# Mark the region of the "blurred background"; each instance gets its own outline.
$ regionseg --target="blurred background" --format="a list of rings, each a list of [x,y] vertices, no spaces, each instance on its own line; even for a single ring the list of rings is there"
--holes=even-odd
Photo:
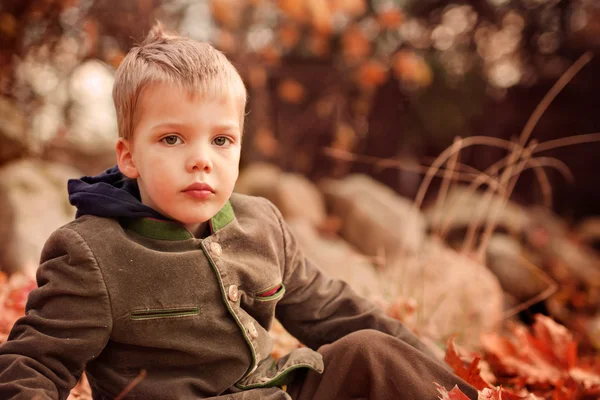
[[[597,354],[600,347],[600,105],[600,57],[593,57],[600,49],[600,2],[596,0],[126,0],[0,0],[0,336],[2,342],[16,318],[22,315],[43,244],[51,232],[75,217],[66,195],[66,179],[98,173],[115,164],[116,118],[111,96],[114,72],[129,49],[143,39],[157,19],[167,28],[212,44],[225,53],[239,70],[249,91],[239,191],[268,197],[279,206],[306,253],[331,274],[345,280],[437,346],[455,333],[468,348],[484,348],[498,368],[498,351],[480,335],[500,330],[508,319],[532,323],[535,312],[549,315],[569,327],[584,354]],[[513,159],[507,168],[489,172],[496,179],[523,160],[525,167],[547,166],[545,175],[531,168],[516,172],[517,180],[506,180],[510,202],[501,196],[494,200],[450,183],[451,176],[444,172],[433,178],[429,191],[419,190],[426,170],[442,152],[471,136],[491,138],[462,150],[459,157],[447,159],[446,167],[468,172],[467,183],[506,156],[508,150],[489,145],[493,139],[517,140],[532,115],[536,124],[526,144],[539,143],[541,151],[533,160]],[[566,84],[539,118],[535,111],[560,78]],[[299,344],[277,327],[275,354]],[[556,148],[544,142],[568,144],[574,135],[586,135],[577,144]],[[540,377],[545,390],[559,384]],[[600,365],[597,361],[597,389],[600,394]],[[562,355],[549,355],[550,366]]]
[[[586,51],[597,51],[600,46],[600,3],[592,0],[481,0],[466,1],[350,0],[2,0],[0,7],[0,110],[2,143],[0,165],[28,156],[74,166],[85,174],[94,174],[114,163],[113,146],[117,130],[111,95],[114,70],[130,47],[142,40],[156,19],[172,29],[219,47],[237,65],[250,90],[243,165],[263,160],[314,179],[343,176],[352,172],[365,172],[405,196],[414,198],[422,175],[410,168],[411,164],[427,164],[458,136],[483,135],[508,139],[517,137],[538,103],[566,69]],[[539,142],[579,134],[600,132],[600,113],[597,108],[600,60],[594,58],[566,87],[545,114],[531,136]],[[592,143],[544,153],[561,159],[572,170],[575,182],[569,183],[556,171],[548,172],[553,191],[553,209],[572,222],[600,212],[600,146]],[[502,150],[476,146],[461,153],[461,161],[482,171],[505,154]],[[523,203],[541,203],[542,197],[531,171],[523,173],[512,198]],[[374,157],[399,159],[406,168],[375,166],[373,162],[343,160],[326,152],[326,147]]]

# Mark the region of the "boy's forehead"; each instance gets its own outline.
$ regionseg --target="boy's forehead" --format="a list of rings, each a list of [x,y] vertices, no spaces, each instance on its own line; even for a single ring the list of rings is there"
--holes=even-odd
[[[241,99],[237,99],[235,95],[226,91],[217,94],[213,93],[204,93],[200,91],[183,87],[180,85],[165,83],[152,83],[145,86],[139,95],[137,105],[138,111],[142,111],[150,106],[160,106],[165,103],[170,103],[174,102],[183,103],[215,103],[226,106],[237,106]]]
[[[220,96],[211,96],[176,85],[165,83],[153,83],[146,86],[141,92],[136,105],[138,118],[138,122],[143,119],[150,119],[155,120],[170,116],[189,116],[190,109],[210,103],[213,105],[222,106],[231,110],[235,110],[237,116],[245,111],[243,107],[231,93],[224,93]]]

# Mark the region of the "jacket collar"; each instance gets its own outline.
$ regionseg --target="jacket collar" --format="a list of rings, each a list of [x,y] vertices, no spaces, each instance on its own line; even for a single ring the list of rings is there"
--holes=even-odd
[[[157,219],[149,217],[138,218],[133,219],[127,224],[128,228],[141,235],[152,239],[169,240],[173,241],[190,239],[194,237],[184,226],[177,222],[173,221]],[[218,213],[209,220],[209,225],[212,235],[231,222],[235,217],[230,201],[227,202]]]

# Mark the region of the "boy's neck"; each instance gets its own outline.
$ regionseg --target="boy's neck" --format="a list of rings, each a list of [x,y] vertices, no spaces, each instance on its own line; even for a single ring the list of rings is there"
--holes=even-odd
[[[204,238],[210,235],[210,229],[208,221],[199,224],[185,225],[184,225],[187,230],[196,238]]]

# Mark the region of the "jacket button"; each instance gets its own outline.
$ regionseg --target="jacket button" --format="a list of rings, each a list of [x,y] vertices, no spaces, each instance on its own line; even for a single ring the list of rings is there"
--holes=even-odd
[[[210,247],[211,251],[214,255],[219,256],[222,254],[222,249],[218,242],[212,242],[211,244],[210,242]]]
[[[228,296],[230,301],[235,302],[238,300],[239,296],[238,287],[235,285],[231,285],[228,289]]]
[[[249,333],[252,338],[256,339],[258,336],[258,331],[257,331],[255,326],[254,323],[250,322],[247,326],[248,333]]]

